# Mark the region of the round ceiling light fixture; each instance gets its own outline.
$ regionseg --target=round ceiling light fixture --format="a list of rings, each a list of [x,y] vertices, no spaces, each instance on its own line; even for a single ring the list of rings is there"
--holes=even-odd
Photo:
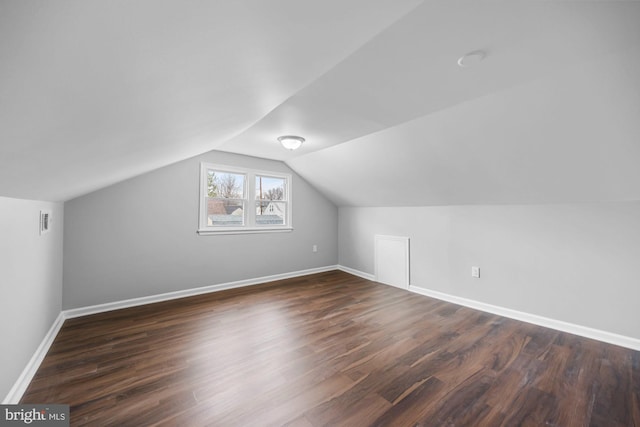
[[[469,68],[476,65],[482,61],[486,57],[486,53],[481,50],[477,50],[468,53],[459,58],[457,62],[458,66],[462,68]]]
[[[281,136],[277,138],[284,148],[290,150],[295,150],[299,148],[305,140],[303,137],[297,136],[285,135],[287,136]]]

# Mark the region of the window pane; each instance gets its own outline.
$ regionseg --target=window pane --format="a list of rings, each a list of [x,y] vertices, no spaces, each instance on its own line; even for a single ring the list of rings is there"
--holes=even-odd
[[[263,201],[265,200],[256,202],[256,225],[284,225],[286,217],[287,204],[286,202],[272,201]]]
[[[207,183],[207,196],[213,198],[213,197],[229,199],[241,199],[245,198],[244,191],[245,187],[244,183],[245,179],[245,175],[241,174],[212,170],[208,170]]]
[[[244,203],[242,200],[224,199],[215,199],[209,198],[207,201],[207,226],[244,226]]]
[[[256,197],[257,200],[285,200],[285,178],[280,178],[256,175],[256,181],[255,185]]]

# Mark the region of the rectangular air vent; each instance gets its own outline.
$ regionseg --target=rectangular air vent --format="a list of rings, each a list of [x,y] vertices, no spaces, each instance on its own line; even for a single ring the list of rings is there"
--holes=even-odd
[[[51,212],[49,211],[40,211],[40,228],[39,230],[41,235],[50,231],[51,223]]]
[[[393,236],[375,235],[375,247],[374,251],[375,255],[375,273],[376,281],[404,289],[408,289],[410,282],[409,274],[410,270],[409,263],[409,237]]]

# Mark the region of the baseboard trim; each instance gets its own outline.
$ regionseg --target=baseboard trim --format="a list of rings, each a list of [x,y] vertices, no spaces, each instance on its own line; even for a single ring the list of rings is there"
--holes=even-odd
[[[60,312],[31,358],[3,401],[2,404],[18,404],[24,393],[32,380],[63,324],[65,320],[64,312]]]
[[[158,302],[265,283],[335,270],[339,270],[369,280],[376,280],[374,275],[341,265],[332,265],[286,273],[255,278],[149,296],[61,311],[21,374],[1,404],[18,404],[66,319]],[[535,315],[431,290],[410,284],[409,291],[426,296],[483,311],[557,330],[640,351],[640,340],[633,338]]]
[[[73,318],[143,305],[187,297],[242,287],[249,286],[302,276],[330,271],[338,269],[337,265],[308,269],[292,272],[261,277],[219,284],[165,293],[107,303],[89,306],[66,310],[64,312],[66,318]]]
[[[481,302],[428,289],[414,285],[409,285],[409,291],[426,296],[509,318],[561,331],[638,351],[640,351],[640,339],[625,336],[588,327],[511,309]],[[375,276],[343,265],[338,265],[337,268],[342,271],[365,279],[375,281]]]
[[[341,265],[336,266],[337,269],[342,271],[362,278],[368,280],[374,281],[375,279],[375,275],[367,273],[348,267]]]
[[[184,290],[102,304],[61,311],[18,379],[1,404],[15,404],[19,402],[34,376],[66,319],[75,318],[115,310],[197,295],[254,285],[330,271],[340,269],[337,265],[321,267],[302,270],[286,273],[267,276]]]
[[[640,351],[640,339],[625,336],[592,328],[566,322],[545,317],[485,303],[452,295],[420,287],[414,285],[410,285],[409,290],[415,293],[460,305],[490,313],[525,322],[557,330],[627,348],[634,350]]]

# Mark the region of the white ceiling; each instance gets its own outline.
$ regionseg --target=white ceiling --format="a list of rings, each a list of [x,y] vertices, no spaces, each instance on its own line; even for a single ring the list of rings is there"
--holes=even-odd
[[[214,149],[282,160],[340,205],[379,206],[485,203],[529,203],[640,199],[640,96],[640,1],[400,1],[396,0],[290,1],[68,1],[4,0],[0,6],[0,196],[62,201],[144,172]],[[487,58],[475,68],[461,69],[455,64],[458,57],[477,48],[487,51]],[[301,150],[285,151],[275,139],[282,134],[298,134],[308,139]]]
[[[419,3],[415,0],[328,0],[316,1],[284,0],[203,1],[195,0],[1,0],[0,5],[0,196],[50,200],[65,200],[127,178],[214,149],[224,141],[242,132],[358,49],[363,44]]]
[[[462,103],[373,134],[290,160],[291,167],[304,172],[305,177],[339,206],[414,206],[476,204],[551,203],[640,200],[640,58],[627,52],[608,56],[605,60],[578,64],[553,75]]]

